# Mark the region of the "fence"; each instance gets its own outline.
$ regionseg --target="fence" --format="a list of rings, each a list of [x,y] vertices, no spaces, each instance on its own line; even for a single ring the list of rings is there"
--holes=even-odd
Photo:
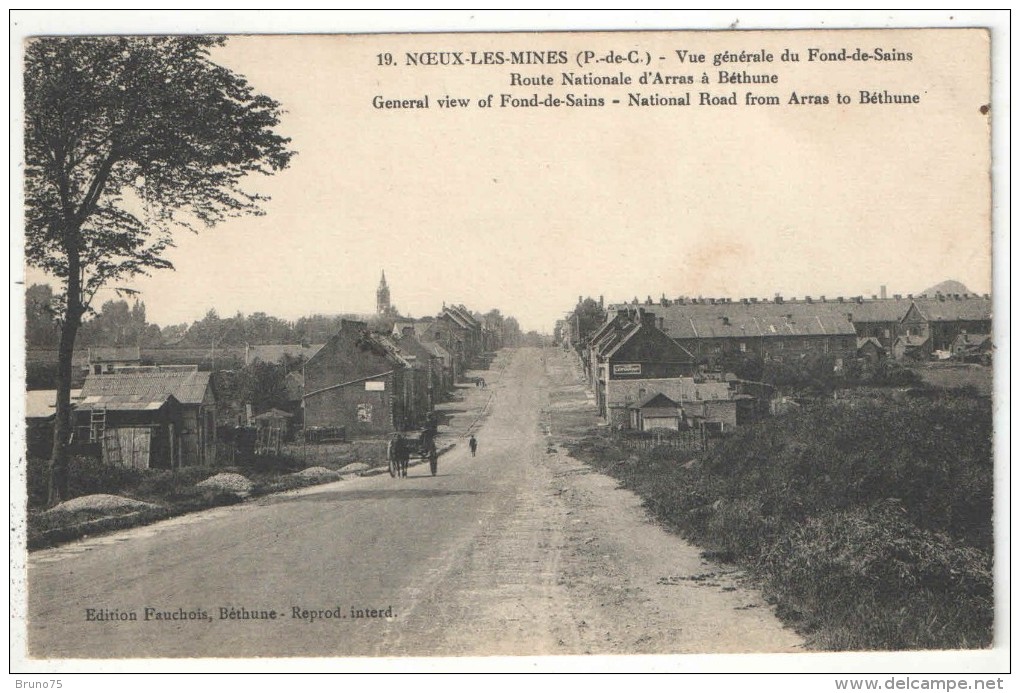
[[[635,452],[639,451],[644,452],[662,449],[673,450],[679,452],[700,452],[708,449],[710,440],[704,427],[683,431],[668,431],[644,433],[628,432],[620,432],[616,434],[615,441],[623,447]]]

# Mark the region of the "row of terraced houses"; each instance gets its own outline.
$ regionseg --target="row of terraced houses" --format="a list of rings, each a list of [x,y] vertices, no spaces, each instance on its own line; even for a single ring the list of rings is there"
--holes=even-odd
[[[600,413],[611,426],[644,430],[650,426],[670,429],[698,423],[723,430],[737,424],[766,394],[758,384],[741,381],[726,368],[751,356],[762,361],[797,361],[816,355],[827,355],[838,370],[851,359],[932,359],[981,352],[990,359],[992,318],[992,303],[989,295],[943,294],[882,297],[774,299],[665,298],[605,306],[606,322],[581,344],[571,333],[571,320],[559,323],[564,345],[577,349]]]

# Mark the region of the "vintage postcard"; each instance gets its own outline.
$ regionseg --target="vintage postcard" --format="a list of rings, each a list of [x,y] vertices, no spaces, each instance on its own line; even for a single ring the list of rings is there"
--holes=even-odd
[[[19,379],[11,388],[18,449],[12,448],[12,655],[18,671],[143,670],[149,660],[211,671],[242,658],[261,669],[411,666],[456,669],[470,657],[500,657],[497,666],[619,668],[601,655],[660,655],[637,665],[684,671],[1001,671],[1008,639],[1008,486],[996,467],[996,375],[1006,362],[1008,284],[993,283],[993,60],[998,38],[986,25],[922,27],[672,30],[366,31],[331,23],[294,30],[112,26],[110,31],[29,30],[13,48],[19,91],[15,247]]]

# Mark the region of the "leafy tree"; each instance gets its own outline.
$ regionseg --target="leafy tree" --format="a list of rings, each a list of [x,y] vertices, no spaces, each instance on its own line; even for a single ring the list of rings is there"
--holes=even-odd
[[[67,496],[67,465],[70,418],[71,358],[78,330],[96,292],[104,285],[173,266],[163,255],[177,230],[213,225],[229,217],[260,213],[261,198],[241,188],[247,174],[270,174],[286,167],[293,153],[287,149],[288,140],[273,132],[279,122],[280,104],[255,92],[243,77],[211,62],[209,51],[225,42],[224,38],[181,36],[173,37],[55,37],[34,39],[27,43],[24,67],[25,114],[26,260],[62,282],[57,405],[53,449],[49,471],[49,503]]]
[[[572,340],[575,346],[584,343],[590,335],[603,325],[606,319],[606,313],[597,301],[589,297],[578,303],[570,317],[572,333]]]
[[[26,291],[25,299],[26,303],[26,342],[29,347],[42,348],[53,348],[58,344],[59,336],[59,327],[55,318],[53,289],[47,284],[32,284]]]

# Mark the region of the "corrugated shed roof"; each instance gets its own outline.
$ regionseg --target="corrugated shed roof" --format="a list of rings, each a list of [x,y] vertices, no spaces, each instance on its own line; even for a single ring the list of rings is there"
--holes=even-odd
[[[57,390],[31,390],[26,392],[26,405],[25,414],[26,418],[37,418],[44,419],[55,415],[56,399]],[[80,397],[81,393],[80,389],[71,390],[71,402],[73,406]]]
[[[155,370],[153,371],[123,372],[103,375],[89,374],[86,378],[82,391],[82,399],[104,396],[122,396],[137,397],[147,400],[154,400],[163,395],[171,395],[182,404],[202,404],[210,382],[211,372]]]
[[[148,393],[136,395],[97,395],[84,397],[76,408],[81,410],[103,409],[113,411],[157,411],[169,403],[177,403],[176,398],[169,394]]]

